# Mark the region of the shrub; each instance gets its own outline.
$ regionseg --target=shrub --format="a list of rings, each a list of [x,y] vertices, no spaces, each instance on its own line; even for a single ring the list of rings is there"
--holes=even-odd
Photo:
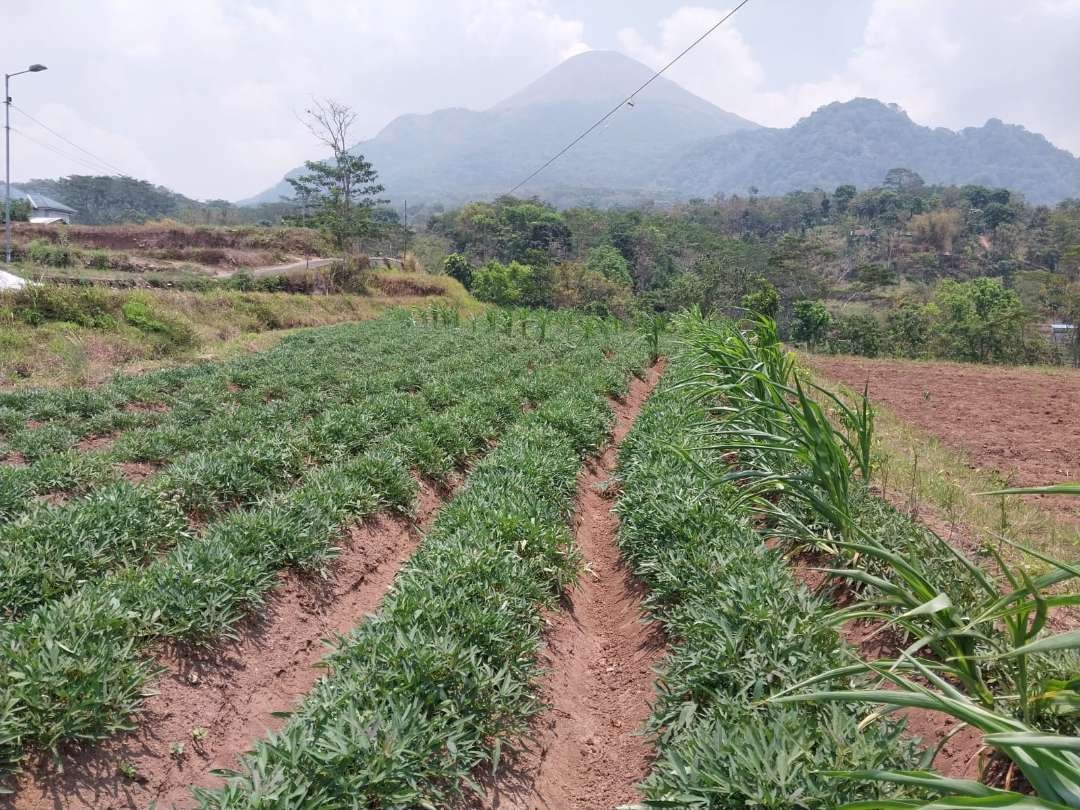
[[[110,257],[107,251],[101,250],[95,250],[90,253],[86,260],[88,267],[101,270],[107,270],[110,266]]]
[[[633,296],[628,283],[611,280],[600,273],[577,264],[568,263],[556,267],[553,272],[552,281],[551,303],[553,307],[560,309],[576,309],[599,315],[612,315],[622,318],[628,314]]]
[[[29,244],[26,250],[26,257],[33,263],[56,267],[66,267],[71,265],[74,253],[71,247],[65,242],[54,244],[46,240],[36,239]]]
[[[152,299],[142,296],[134,296],[122,304],[122,312],[126,323],[158,339],[159,348],[166,353],[192,347],[198,343],[197,335],[190,325],[176,318],[154,312]]]
[[[39,325],[49,322],[66,322],[88,327],[116,328],[116,297],[102,289],[93,287],[72,288],[47,285],[32,285],[8,293],[0,301],[7,304],[14,316],[31,325]]]
[[[443,270],[445,274],[458,281],[467,289],[471,289],[472,277],[472,268],[469,262],[463,255],[456,253],[452,253],[445,257],[443,264]]]
[[[857,314],[838,318],[833,323],[833,328],[829,337],[830,349],[835,352],[846,354],[854,354],[870,357],[876,357],[886,349],[886,338],[880,322],[875,316],[867,314]]]
[[[472,275],[472,293],[480,300],[504,306],[539,305],[545,303],[543,293],[543,280],[540,272],[534,267],[514,261],[505,265],[493,260]]]

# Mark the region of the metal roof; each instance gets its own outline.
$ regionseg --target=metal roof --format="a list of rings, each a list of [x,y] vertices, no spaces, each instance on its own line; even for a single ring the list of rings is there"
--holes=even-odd
[[[44,209],[51,210],[56,210],[74,214],[76,210],[60,202],[41,194],[35,193],[24,192],[26,198],[33,209],[38,210]]]

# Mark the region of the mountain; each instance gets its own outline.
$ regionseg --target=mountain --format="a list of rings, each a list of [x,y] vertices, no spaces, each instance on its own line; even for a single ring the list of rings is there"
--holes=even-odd
[[[958,132],[916,124],[897,106],[863,98],[826,105],[787,129],[765,128],[723,110],[662,77],[655,80],[634,100],[518,192],[542,197],[558,205],[591,204],[603,206],[747,192],[751,186],[770,194],[851,184],[861,188],[880,184],[888,169],[901,166],[916,171],[929,183],[998,185],[1023,193],[1031,202],[1048,203],[1080,195],[1080,160],[1039,135],[995,119]],[[488,110],[444,109],[427,115],[401,115],[371,139],[353,148],[373,162],[391,199],[454,204],[504,194],[652,75],[652,69],[616,52],[592,51],[573,57]],[[292,192],[285,180],[240,204],[278,201]]]
[[[531,84],[487,110],[445,109],[425,115],[404,115],[394,120],[373,138],[354,147],[375,165],[389,196],[395,199],[461,201],[505,193],[652,75],[652,69],[616,52],[590,51],[568,59]],[[530,184],[527,193],[554,193],[559,189],[594,189],[600,193],[654,191],[653,181],[670,154],[681,152],[702,138],[754,128],[758,125],[718,108],[661,76],[636,98],[634,107],[623,109]],[[284,181],[241,204],[275,201],[292,192]]]
[[[984,125],[956,131],[917,125],[899,107],[860,97],[851,101],[826,105],[788,129],[762,129],[702,140],[685,152],[670,159],[660,171],[668,186],[686,196],[709,196],[717,192],[744,193],[752,185],[765,195],[851,184],[861,188],[880,184],[889,168],[902,167],[918,172],[927,183],[1005,187],[1023,193],[1031,203],[1052,203],[1068,197],[1080,197],[1080,159],[1053,145],[1043,136],[993,118]]]

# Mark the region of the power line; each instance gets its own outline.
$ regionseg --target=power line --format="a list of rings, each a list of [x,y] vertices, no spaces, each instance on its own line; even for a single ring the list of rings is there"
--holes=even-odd
[[[633,106],[633,100],[636,95],[647,87],[690,51],[705,39],[751,0],[742,0],[736,6],[669,62],[653,74],[650,78],[573,140],[546,162],[510,190],[507,195],[512,194],[542,172],[617,112],[625,105]]]
[[[76,155],[71,154],[33,137],[13,126],[10,131],[17,134],[21,137],[68,160],[76,163],[95,172],[101,172],[104,168],[100,165],[96,165],[87,160]]]
[[[120,175],[132,176],[126,172],[113,164],[67,138],[58,132],[34,117],[24,110],[13,103],[12,108],[56,137],[89,156],[96,162]]]

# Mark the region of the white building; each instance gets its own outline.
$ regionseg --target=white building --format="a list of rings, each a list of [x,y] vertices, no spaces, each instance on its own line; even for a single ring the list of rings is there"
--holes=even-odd
[[[30,204],[31,210],[29,221],[34,224],[54,224],[58,222],[70,224],[72,215],[78,212],[62,203],[37,193],[24,192],[24,198]]]

